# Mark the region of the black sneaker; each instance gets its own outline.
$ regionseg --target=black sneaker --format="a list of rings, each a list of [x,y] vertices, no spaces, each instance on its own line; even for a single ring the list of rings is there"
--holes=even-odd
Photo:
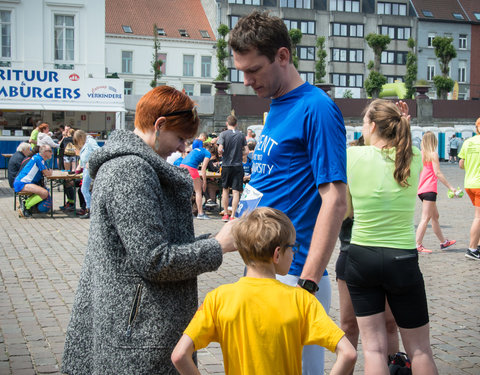
[[[88,209],[86,209],[86,211],[84,215],[79,216],[80,219],[89,219],[90,217],[90,210]]]
[[[72,203],[68,202],[63,206],[60,206],[59,209],[63,211],[73,211],[74,209],[74,207]]]
[[[470,258],[476,260],[480,260],[480,250],[470,251],[472,250],[467,249],[467,251],[465,255],[465,257]]]
[[[21,217],[28,218],[32,216],[32,215],[29,209],[26,209],[25,205],[25,201],[22,199],[20,202],[19,213]]]

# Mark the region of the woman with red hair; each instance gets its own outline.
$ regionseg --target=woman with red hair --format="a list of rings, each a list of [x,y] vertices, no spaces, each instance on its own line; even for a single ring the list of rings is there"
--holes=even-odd
[[[223,253],[235,250],[230,233],[230,225],[226,226],[213,238],[195,238],[190,199],[193,192],[192,181],[186,169],[178,168],[167,163],[166,159],[172,152],[184,150],[185,140],[194,136],[198,130],[199,121],[194,104],[188,96],[167,85],[153,89],[141,98],[137,105],[134,131],[118,130],[112,133],[105,146],[94,151],[89,158],[89,172],[94,181],[91,205],[92,209],[88,243],[82,272],[72,311],[71,320],[67,330],[62,372],[69,374],[167,374],[176,373],[170,359],[171,352],[197,309],[197,275],[216,270],[222,262]]]

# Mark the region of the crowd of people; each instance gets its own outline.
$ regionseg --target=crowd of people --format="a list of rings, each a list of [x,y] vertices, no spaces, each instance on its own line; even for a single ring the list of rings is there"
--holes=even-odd
[[[82,219],[88,219],[90,215],[90,188],[91,180],[88,170],[88,161],[91,153],[99,146],[93,137],[87,134],[82,130],[76,130],[68,126],[61,126],[52,133],[48,123],[39,121],[31,134],[28,142],[22,142],[12,156],[8,166],[8,176],[10,187],[17,193],[27,193],[20,197],[19,214],[28,219],[34,212],[46,212],[50,209],[52,204],[49,191],[45,185],[44,178],[52,175],[52,171],[55,165],[60,169],[72,173],[79,174],[83,172],[82,180],[64,181],[64,191],[67,203],[59,208],[63,211],[68,212],[74,211],[75,193],[75,187],[80,187],[78,194],[80,205],[77,215]],[[29,122],[33,122],[30,117]]]
[[[46,123],[39,123],[28,143],[21,144],[11,160],[11,185],[15,191],[32,194],[22,203],[21,214],[28,217],[33,206],[48,200],[49,192],[39,182],[52,172],[48,162],[57,148],[60,168],[84,173],[79,194],[84,203],[82,218],[91,218],[86,254],[66,335],[62,372],[68,374],[177,374],[198,374],[195,352],[214,341],[221,343],[226,374],[324,374],[324,348],[337,354],[330,374],[352,374],[357,357],[356,347],[361,338],[366,374],[387,374],[402,354],[407,373],[430,375],[438,374],[431,347],[426,285],[419,264],[419,253],[432,253],[422,243],[429,221],[440,243],[438,248],[445,249],[457,243],[443,236],[436,204],[438,179],[456,196],[460,193],[441,173],[434,133],[426,132],[419,149],[412,145],[408,105],[376,98],[363,111],[362,138],[347,148],[343,116],[334,102],[321,90],[302,80],[292,61],[292,44],[283,19],[256,11],[238,20],[228,39],[236,69],[244,73],[244,82],[261,98],[271,98],[270,110],[259,139],[251,130],[241,133],[235,113],[227,117],[225,130],[218,135],[201,133],[192,143],[200,125],[195,103],[184,93],[168,86],[156,87],[143,96],[137,104],[134,131],[115,130],[102,148],[86,132],[65,127],[55,138]],[[476,208],[466,258],[480,260],[480,135],[466,139],[458,154],[460,168],[465,169],[465,189]],[[208,293],[198,310],[197,275],[218,269],[226,252],[238,251],[245,264],[245,274],[237,283],[221,286]],[[217,197],[222,200],[224,225],[217,234],[195,237],[192,202],[196,205],[196,219],[209,219],[206,210],[217,205]],[[326,269],[338,239],[342,242],[335,269],[340,301],[340,324],[330,319],[331,283]],[[414,215],[417,196],[422,202],[422,218],[415,233]],[[68,202],[62,209],[69,210],[73,201],[74,186],[66,187]],[[208,177],[207,172],[221,174],[221,185],[215,177]],[[250,208],[243,216],[236,215],[244,206]],[[399,353],[400,342],[407,353]],[[480,117],[475,126],[480,134]]]

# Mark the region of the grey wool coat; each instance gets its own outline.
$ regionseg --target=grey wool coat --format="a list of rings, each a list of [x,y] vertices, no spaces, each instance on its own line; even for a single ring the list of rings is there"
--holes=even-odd
[[[222,261],[221,247],[215,239],[195,240],[191,206],[192,182],[187,170],[169,165],[133,132],[120,130],[113,133],[105,146],[95,151],[89,161],[90,174],[95,179],[92,197],[90,228],[85,258],[66,336],[62,370],[66,374],[167,374],[176,373],[170,359],[171,352],[197,309],[197,274],[218,269]]]

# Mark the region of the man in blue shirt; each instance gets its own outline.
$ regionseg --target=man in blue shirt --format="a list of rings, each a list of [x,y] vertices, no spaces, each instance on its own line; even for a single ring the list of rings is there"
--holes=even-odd
[[[34,194],[21,206],[20,213],[25,217],[31,216],[29,209],[43,200],[47,199],[49,194],[48,190],[39,185],[39,184],[44,176],[51,176],[52,170],[47,168],[45,161],[50,159],[52,156],[52,151],[51,147],[47,145],[44,145],[39,147],[39,153],[34,155],[17,175],[14,182],[14,189],[16,193],[21,192],[26,192]]]
[[[328,313],[330,305],[331,293],[329,278],[325,270],[334,249],[346,208],[346,135],[342,116],[338,108],[323,91],[303,81],[292,62],[291,43],[286,26],[282,20],[264,13],[255,12],[240,19],[230,34],[229,43],[233,51],[235,67],[244,73],[244,84],[253,88],[259,97],[273,98],[265,126],[259,139],[254,154],[250,186],[245,189],[239,209],[252,202],[261,206],[269,206],[283,211],[292,221],[295,227],[300,248],[293,261],[288,275],[277,279],[291,285],[297,285],[315,294]],[[323,348],[316,346],[305,346],[303,353],[303,374],[324,374]]]

